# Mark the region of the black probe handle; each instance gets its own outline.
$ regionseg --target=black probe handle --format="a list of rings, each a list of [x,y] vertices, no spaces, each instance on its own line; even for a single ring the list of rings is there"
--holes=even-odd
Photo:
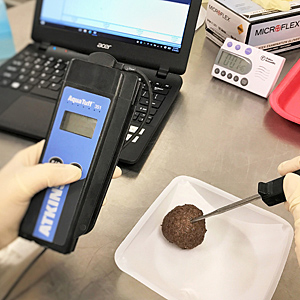
[[[273,180],[266,183],[262,182],[259,182],[258,187],[258,192],[265,204],[269,206],[271,206],[279,204],[286,201],[286,200],[283,189],[283,181],[285,176],[281,177]],[[298,175],[300,175],[300,170],[293,172],[294,173]]]

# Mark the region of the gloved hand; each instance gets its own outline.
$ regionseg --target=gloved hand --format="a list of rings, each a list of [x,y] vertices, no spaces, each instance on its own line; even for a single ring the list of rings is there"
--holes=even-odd
[[[288,161],[281,163],[278,168],[278,172],[282,175],[286,175],[283,182],[283,187],[285,195],[287,201],[285,205],[288,210],[292,213],[294,218],[295,236],[295,241],[296,247],[295,249],[299,265],[300,265],[300,176],[289,172],[293,172],[300,169],[300,155]]]
[[[293,1],[291,0],[251,0],[261,6],[262,8],[271,10],[275,9],[281,11],[289,11],[290,9],[290,5],[289,1]]]
[[[14,240],[18,235],[18,231],[22,220],[29,205],[31,198],[38,192],[48,187],[58,186],[68,184],[80,179],[81,175],[81,170],[77,167],[70,165],[45,163],[47,164],[38,164],[44,144],[44,140],[40,142],[21,151],[16,154],[0,171],[0,249],[6,246]],[[117,167],[112,178],[118,178],[121,174],[121,170]]]

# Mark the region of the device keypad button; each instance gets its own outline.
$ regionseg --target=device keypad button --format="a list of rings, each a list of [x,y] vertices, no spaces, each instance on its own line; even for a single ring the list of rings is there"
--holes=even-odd
[[[58,83],[62,80],[61,77],[59,77],[54,75],[50,78],[50,82],[57,83]]]
[[[70,164],[74,166],[77,167],[82,170],[82,166],[78,163],[75,162]]]
[[[145,132],[145,128],[143,128],[139,131],[139,135],[141,135]]]
[[[23,84],[20,89],[22,91],[26,92],[30,91],[33,87],[32,85],[28,84]]]
[[[0,80],[0,86],[8,86],[11,82],[11,80],[4,78]]]
[[[63,162],[63,160],[61,158],[57,157],[52,157],[49,159],[49,163],[60,164],[64,163]]]
[[[50,84],[48,81],[42,80],[41,80],[38,87],[41,88],[47,88]]]
[[[230,73],[228,73],[227,78],[230,79],[234,76]]]
[[[133,120],[137,120],[139,116],[139,113],[135,112],[134,111]]]
[[[60,84],[52,83],[49,88],[52,90],[57,91],[61,88],[61,85]]]
[[[20,68],[15,66],[9,65],[11,66],[7,66],[6,70],[9,72],[17,72],[19,69]]]
[[[35,65],[34,64],[33,69],[39,72],[40,71],[45,67],[42,65]],[[30,65],[26,65],[26,64],[25,62],[24,66],[30,68],[32,67]]]
[[[17,82],[13,82],[12,81],[11,88],[16,89],[18,89],[20,87],[21,83]]]
[[[240,79],[239,78],[238,76],[234,76],[233,80],[236,82]]]
[[[225,76],[226,74],[225,70],[224,72],[223,70],[221,73],[221,76]]]
[[[29,83],[34,85],[38,83],[39,81],[39,79],[32,77],[28,80]]]
[[[154,92],[153,97],[154,100],[163,101],[165,98],[166,97],[160,94],[155,94]]]
[[[248,79],[246,78],[242,78],[241,80],[241,84],[242,86],[246,86],[248,83]]]
[[[30,71],[30,70],[25,68],[21,68],[19,71],[20,75],[21,74],[27,75]]]
[[[19,83],[20,82],[25,83],[28,79],[29,77],[23,74],[22,74],[20,75],[19,75],[17,79]]]
[[[250,55],[252,53],[252,49],[250,48],[246,48],[245,53],[246,55]]]
[[[50,77],[50,75],[45,73],[42,73],[39,77],[44,80],[48,80]]]
[[[140,136],[136,136],[132,141],[132,143],[136,143],[138,141],[139,137]]]
[[[31,70],[29,74],[29,76],[37,78],[41,73],[37,71],[33,70]]]
[[[135,133],[137,131],[138,127],[133,125],[131,125],[129,129],[130,134],[131,133]]]
[[[166,95],[168,94],[169,90],[165,88],[155,86],[153,89],[154,92],[159,94]]]
[[[219,74],[220,70],[219,68],[216,68],[214,72],[217,74]]]
[[[22,66],[23,62],[20,60],[13,60],[12,63],[14,66]]]
[[[56,76],[62,77],[64,75],[64,71],[59,70],[55,70],[53,74]]]
[[[153,116],[148,116],[148,119],[146,120],[146,124],[150,124],[153,119]]]
[[[3,72],[2,75],[2,77],[9,79],[12,79],[13,80],[17,78],[18,74],[14,74],[10,72]]]

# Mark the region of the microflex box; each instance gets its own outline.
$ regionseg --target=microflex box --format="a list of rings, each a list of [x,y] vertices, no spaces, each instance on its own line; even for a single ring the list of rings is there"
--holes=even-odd
[[[300,0],[289,2],[291,6],[290,10],[285,12],[274,10],[266,10],[257,4],[250,0],[209,0],[207,8],[206,27],[206,36],[220,46],[221,46],[227,37],[234,39],[241,42],[267,51],[271,51],[277,53],[297,48],[300,46]]]

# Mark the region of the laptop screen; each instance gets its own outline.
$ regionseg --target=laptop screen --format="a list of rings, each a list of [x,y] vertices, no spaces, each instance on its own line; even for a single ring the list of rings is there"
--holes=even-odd
[[[104,51],[115,57],[118,61],[156,70],[160,70],[160,74],[168,72],[183,74],[186,67],[201,3],[201,0],[93,0],[86,1],[81,0],[37,0],[32,36],[33,40],[42,44],[44,49],[48,45],[57,46],[85,54],[100,51]]]
[[[97,0],[84,1],[80,0],[44,0],[41,11],[40,20],[41,25],[60,27],[72,31],[76,31],[84,35],[90,35],[96,37],[103,35],[121,41],[128,43],[136,44],[143,47],[150,47],[172,52],[179,53],[182,45],[183,36],[191,0],[109,0],[111,1]]]

